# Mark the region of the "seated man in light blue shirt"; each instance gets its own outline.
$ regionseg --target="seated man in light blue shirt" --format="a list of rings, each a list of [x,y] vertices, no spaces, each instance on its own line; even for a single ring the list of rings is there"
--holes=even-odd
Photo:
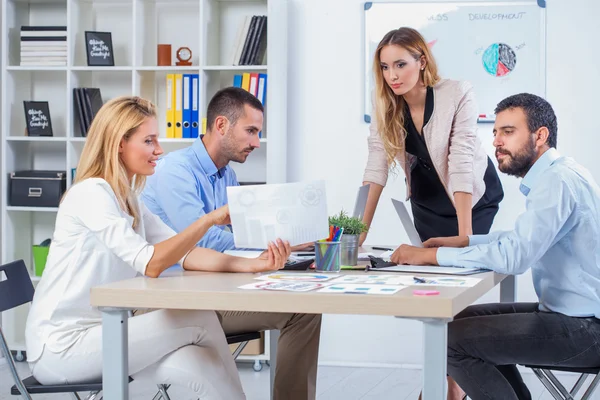
[[[434,238],[424,243],[426,249],[402,245],[391,258],[395,263],[488,268],[499,273],[516,275],[532,269],[533,282],[539,303],[503,303],[471,306],[457,315],[448,327],[448,373],[471,398],[532,399],[515,365],[522,364],[549,366],[599,367],[600,363],[600,204],[600,189],[589,172],[570,158],[561,156],[556,149],[557,121],[551,106],[542,98],[529,94],[518,94],[501,101],[495,110],[494,143],[500,172],[523,178],[519,189],[526,197],[526,210],[517,220],[514,230],[466,237]]]
[[[260,146],[259,133],[263,127],[263,106],[255,96],[240,88],[228,87],[217,92],[210,101],[207,110],[207,132],[187,148],[169,153],[159,161],[153,175],[148,176],[142,198],[147,208],[178,233],[205,214],[227,204],[226,186],[238,185],[235,173],[228,164],[232,161],[243,163],[251,152]],[[272,329],[280,330],[274,387],[274,399],[285,399],[296,400],[315,399],[318,350],[322,315],[236,312],[217,311],[226,334],[231,334]],[[233,233],[219,227],[212,227],[197,245],[222,251],[234,248]]]

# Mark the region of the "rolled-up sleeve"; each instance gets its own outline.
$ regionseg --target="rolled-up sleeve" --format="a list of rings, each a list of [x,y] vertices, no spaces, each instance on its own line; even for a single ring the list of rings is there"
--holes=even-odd
[[[372,182],[384,186],[386,185],[388,177],[388,172],[389,168],[385,150],[383,143],[379,134],[375,114],[375,105],[373,100],[371,120],[369,129],[370,133],[368,137],[368,157],[366,166],[363,177],[363,182]]]
[[[143,215],[145,236],[147,241],[153,245],[160,243],[169,239],[178,234],[166,224],[158,216],[154,214],[147,208],[143,202],[140,202],[140,208]],[[183,262],[189,253],[193,248],[192,248],[178,261],[179,265],[183,266]]]
[[[70,190],[79,191],[85,191],[85,196],[72,196],[73,206],[82,209],[75,214],[80,223],[91,231],[101,243],[105,245],[110,251],[129,265],[138,272],[145,275],[146,268],[154,253],[154,246],[152,245],[133,229],[130,221],[122,215],[114,193],[106,181],[98,181],[97,183],[84,185],[85,187],[74,187]],[[85,198],[86,204],[76,204],[79,198]]]
[[[466,82],[462,82],[457,108],[454,117],[450,135],[448,167],[449,179],[449,186],[453,192],[458,192],[473,193],[474,175],[473,168],[476,139],[478,111],[474,92],[472,86]]]

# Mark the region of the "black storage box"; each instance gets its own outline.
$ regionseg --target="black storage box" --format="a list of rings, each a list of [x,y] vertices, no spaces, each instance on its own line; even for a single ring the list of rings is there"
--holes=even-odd
[[[28,170],[30,171],[18,171],[10,173],[10,180],[9,203],[12,206],[49,207],[58,207],[60,200],[66,189],[66,171]]]

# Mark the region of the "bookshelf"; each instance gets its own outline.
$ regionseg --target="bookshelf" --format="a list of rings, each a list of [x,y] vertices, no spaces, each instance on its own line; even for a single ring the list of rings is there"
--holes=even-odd
[[[244,164],[231,164],[241,181],[279,183],[286,182],[287,122],[287,0],[2,0],[0,45],[1,65],[0,130],[1,196],[0,251],[3,264],[21,258],[33,272],[32,245],[51,237],[57,209],[53,207],[29,207],[11,206],[9,202],[9,172],[31,169],[67,171],[67,188],[72,184],[70,169],[76,167],[85,142],[75,120],[76,111],[73,102],[73,87],[100,87],[103,102],[120,95],[133,94],[148,98],[156,104],[159,111],[160,141],[166,153],[191,145],[194,139],[166,139],[166,74],[171,73],[198,73],[200,80],[200,118],[205,118],[207,103],[218,89],[233,85],[233,75],[245,72],[268,73],[265,120],[260,149],[255,150]],[[65,66],[20,66],[20,26],[52,26],[67,26],[67,61]],[[232,65],[232,58],[240,25],[247,15],[267,15],[267,65]],[[25,100],[48,101],[53,131],[53,137],[26,137],[23,104]],[[87,66],[84,31],[111,32],[115,65],[111,67]],[[25,349],[23,336],[28,305],[2,315],[2,325],[12,350],[21,352]],[[172,66],[157,66],[157,44],[172,44]],[[192,66],[175,66],[177,49],[184,46],[192,50]],[[269,360],[268,331],[263,353],[258,356],[242,356],[238,359]],[[34,284],[40,279],[32,276]]]

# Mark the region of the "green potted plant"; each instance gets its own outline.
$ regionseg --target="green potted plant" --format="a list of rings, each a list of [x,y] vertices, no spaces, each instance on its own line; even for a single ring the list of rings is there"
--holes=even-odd
[[[368,228],[366,224],[359,218],[349,216],[343,209],[339,214],[329,217],[329,224],[338,227],[343,228],[343,232],[341,236],[341,265],[355,266],[358,262],[358,257],[359,237],[362,232],[367,232]]]

